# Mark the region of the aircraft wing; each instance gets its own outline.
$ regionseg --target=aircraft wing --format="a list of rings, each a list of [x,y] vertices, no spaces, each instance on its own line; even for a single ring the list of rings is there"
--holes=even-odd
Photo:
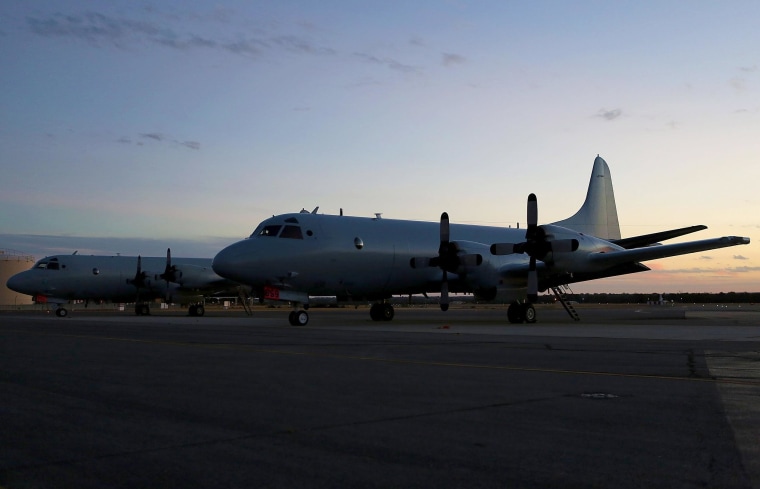
[[[688,234],[706,229],[708,226],[700,225],[693,226],[666,231],[650,234],[626,238],[621,239],[609,240],[613,243],[627,249],[638,248],[659,243],[659,242]]]
[[[704,240],[664,245],[655,245],[637,248],[603,252],[594,252],[578,258],[571,266],[564,267],[560,270],[553,270],[553,267],[541,262],[537,264],[539,286],[540,290],[560,285],[640,272],[650,270],[640,262],[720,248],[747,244],[751,241],[747,237],[729,236]],[[528,263],[514,263],[503,266],[499,271],[499,275],[506,281],[516,283],[524,283],[529,269]]]
[[[621,265],[627,263],[638,262],[680,255],[738,245],[749,244],[750,239],[746,237],[731,236],[664,245],[649,246],[618,251],[592,253],[588,255],[588,262],[594,268]]]

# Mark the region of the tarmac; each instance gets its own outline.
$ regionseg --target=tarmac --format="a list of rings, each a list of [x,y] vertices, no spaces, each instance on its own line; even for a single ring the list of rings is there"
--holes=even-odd
[[[126,312],[75,310],[66,319],[41,311],[5,311],[0,314],[0,488],[378,487],[621,488],[759,488],[760,479],[760,308],[749,306],[576,306],[582,321],[575,322],[559,307],[538,305],[539,324],[509,325],[504,308],[461,306],[444,313],[434,308],[398,308],[391,322],[371,322],[368,308],[312,309],[307,327],[289,326],[286,308],[257,308],[250,317],[238,311],[208,310],[206,317],[191,317],[178,308],[138,317]]]

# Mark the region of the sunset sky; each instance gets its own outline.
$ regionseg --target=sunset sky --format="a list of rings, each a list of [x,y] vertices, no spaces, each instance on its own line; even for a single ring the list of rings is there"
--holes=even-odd
[[[568,218],[582,204],[594,159],[599,153],[610,165],[623,237],[702,223],[709,229],[683,239],[702,239],[726,235],[750,236],[753,244],[646,263],[654,271],[573,286],[575,292],[760,292],[760,28],[760,1],[666,1],[335,1],[4,1],[0,5],[0,247],[38,256],[61,253],[165,255],[211,257],[223,247],[250,234],[258,222],[272,215],[319,207],[322,213],[367,216],[434,221],[446,210],[454,222],[510,226],[525,221],[525,200],[530,191],[538,195],[540,223]]]

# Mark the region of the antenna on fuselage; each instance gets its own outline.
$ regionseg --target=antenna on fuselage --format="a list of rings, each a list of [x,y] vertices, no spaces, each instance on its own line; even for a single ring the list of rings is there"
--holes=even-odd
[[[319,208],[319,206],[315,207],[312,211],[311,214],[316,214]]]
[[[343,208],[340,208],[340,216],[343,216]]]

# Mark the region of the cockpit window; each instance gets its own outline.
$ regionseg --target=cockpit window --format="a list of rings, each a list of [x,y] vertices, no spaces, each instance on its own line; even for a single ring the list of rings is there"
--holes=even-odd
[[[41,260],[36,264],[35,268],[40,269],[55,270],[59,270],[59,263],[56,257],[48,260]]]
[[[262,236],[275,237],[279,232],[282,226],[280,225],[269,225],[263,227],[258,234],[258,236]]]
[[[298,226],[286,225],[281,233],[280,238],[303,239],[301,228]]]

